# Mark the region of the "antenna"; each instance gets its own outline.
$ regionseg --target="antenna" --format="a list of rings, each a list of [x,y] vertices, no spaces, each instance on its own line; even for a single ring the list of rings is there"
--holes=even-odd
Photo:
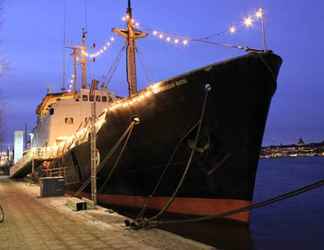
[[[87,11],[88,13],[87,6],[87,0],[84,0],[84,21],[85,23],[84,24],[85,30],[88,30],[88,19],[87,21],[88,17],[88,15]]]
[[[131,18],[132,16],[132,11],[131,4],[131,0],[128,0],[128,7],[127,11],[130,16]]]
[[[66,53],[65,49],[66,43],[66,14],[67,16],[66,10],[67,6],[66,0],[64,0],[64,11],[63,24],[63,62],[62,79],[62,86],[61,90],[64,91],[66,86]]]

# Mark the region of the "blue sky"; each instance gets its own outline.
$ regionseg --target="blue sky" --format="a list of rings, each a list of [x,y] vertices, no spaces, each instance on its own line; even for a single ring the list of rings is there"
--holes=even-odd
[[[306,141],[324,141],[324,83],[323,79],[324,73],[323,61],[324,49],[324,0],[287,0],[283,1],[275,0],[230,0],[222,1],[206,0],[202,1],[140,0],[133,0],[134,13],[135,17],[145,29],[149,28],[196,38],[225,30],[233,23],[240,22],[246,16],[253,13],[259,7],[264,7],[267,15],[266,24],[269,47],[283,57],[284,61],[279,78],[277,93],[273,99],[263,144],[272,144],[296,142],[299,137],[303,137]],[[80,37],[81,29],[87,24],[89,35],[89,44],[95,42],[99,47],[112,35],[111,28],[124,25],[120,17],[124,16],[127,0],[28,0],[5,0],[3,5],[0,52],[10,64],[10,68],[6,75],[0,78],[0,87],[2,102],[5,112],[6,141],[11,142],[14,130],[23,128],[26,122],[31,129],[35,121],[34,109],[48,89],[59,90],[62,85],[64,2],[67,6],[66,36],[70,44],[77,43]],[[201,44],[192,43],[188,47],[168,45],[152,36],[138,42],[139,56],[138,68],[139,72],[139,88],[146,87],[147,79],[155,82],[194,68],[242,54],[240,51]],[[123,44],[122,40],[118,39],[110,50],[89,66],[89,79],[94,78],[100,79],[111,65]],[[261,47],[261,37],[258,24],[250,30],[243,30],[234,36],[226,35],[216,38],[217,41],[228,42],[256,47]],[[124,61],[122,61],[109,87],[118,94],[126,94],[127,88],[124,71]],[[71,74],[71,61],[68,56],[67,77]],[[85,2],[87,6],[87,18],[85,18]]]

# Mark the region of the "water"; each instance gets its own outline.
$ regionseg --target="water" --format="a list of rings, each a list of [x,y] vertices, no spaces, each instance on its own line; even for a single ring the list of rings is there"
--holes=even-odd
[[[279,250],[283,249],[304,250],[308,249],[315,250],[324,250],[324,187],[291,199],[283,201],[270,207],[256,210],[252,213],[251,236],[255,250]],[[259,201],[319,180],[324,178],[324,158],[312,157],[314,158],[288,158],[264,160],[260,161],[256,184],[256,188],[254,200]]]
[[[190,224],[167,225],[161,228],[166,230],[203,243],[214,246],[220,250],[285,250],[289,249],[298,250],[324,250],[324,187],[318,189],[264,208],[252,211],[251,222],[250,228],[244,225],[232,224],[228,222],[224,223],[202,222],[190,225]],[[259,164],[254,198],[254,202],[262,201],[311,183],[319,180],[324,179],[324,158],[312,157],[314,158],[288,158],[261,160]]]

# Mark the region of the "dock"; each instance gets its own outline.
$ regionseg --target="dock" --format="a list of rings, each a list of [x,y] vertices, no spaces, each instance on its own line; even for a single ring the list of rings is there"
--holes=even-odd
[[[174,249],[185,250],[206,249],[210,250],[216,248],[194,241],[190,240],[168,232],[159,229],[141,230],[135,231],[127,228],[124,224],[125,217],[99,206],[94,210],[90,210],[75,212],[68,208],[66,204],[70,197],[66,196],[62,197],[44,198],[39,198],[39,186],[25,181],[14,181],[7,178],[0,178],[0,204],[3,208],[5,212],[5,222],[0,224],[0,250],[15,249],[37,250],[94,249],[144,249],[148,250],[161,249],[169,250]]]

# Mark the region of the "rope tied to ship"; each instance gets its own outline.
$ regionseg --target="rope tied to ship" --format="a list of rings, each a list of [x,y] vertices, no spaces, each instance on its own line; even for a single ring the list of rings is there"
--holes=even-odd
[[[110,151],[106,156],[100,163],[97,167],[97,174],[102,170],[107,162],[113,155],[119,147],[124,140],[125,138],[129,138],[129,135],[132,131],[135,125],[137,125],[139,122],[139,118],[135,117],[123,133],[119,139],[114,145]],[[74,196],[79,197],[81,193],[91,182],[91,178],[88,178],[81,186],[78,191],[74,194]]]
[[[130,226],[134,229],[149,228],[156,227],[160,225],[170,224],[187,223],[195,223],[205,221],[209,221],[223,218],[235,215],[243,212],[247,212],[253,210],[266,207],[284,200],[295,197],[302,194],[319,188],[324,186],[324,179],[313,183],[299,188],[283,194],[274,197],[263,201],[252,204],[253,205],[245,206],[240,208],[227,211],[214,215],[198,217],[198,218],[178,220],[173,220],[157,221],[159,220],[149,221],[147,220],[145,224],[140,225],[132,223]]]
[[[148,201],[149,198],[153,197],[157,190],[167,169],[172,161],[177,149],[181,143],[178,143],[175,149],[172,154],[170,159],[166,166],[167,166],[162,173],[158,182],[152,193],[146,201],[142,210],[137,217],[132,223],[127,220],[125,221],[126,225],[131,225],[137,227],[145,227],[150,224],[150,222],[155,220],[161,216],[171,205],[175,199],[179,191],[182,186],[190,168],[195,151],[196,153],[195,147],[191,149],[191,152],[189,157],[184,171],[179,182],[172,195],[159,212],[155,215],[149,218],[144,218],[142,217],[147,207]],[[210,84],[206,84],[204,87],[205,91],[202,107],[200,114],[200,118],[193,128],[188,131],[191,131],[198,126],[196,135],[195,136],[194,145],[197,145],[198,143],[203,122],[207,105],[208,97],[209,93],[212,88]]]
[[[139,124],[140,121],[139,118],[135,117],[133,120],[131,128],[128,133],[124,143],[116,160],[107,177],[104,182],[101,186],[99,190],[99,192],[102,192],[104,187],[105,187],[111,178],[114,172],[117,167],[124,152],[128,143],[134,129],[135,125]]]

